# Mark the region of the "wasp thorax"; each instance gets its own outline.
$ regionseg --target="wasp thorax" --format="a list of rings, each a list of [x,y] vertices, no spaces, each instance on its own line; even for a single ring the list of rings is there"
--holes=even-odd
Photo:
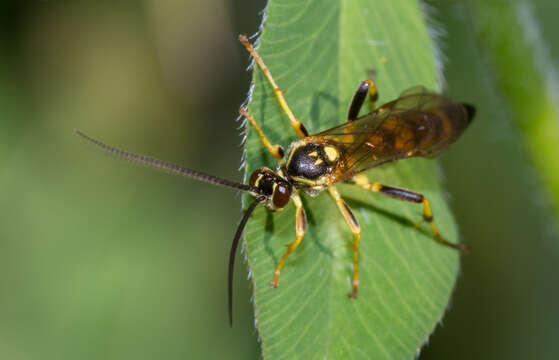
[[[286,168],[289,177],[299,178],[311,180],[316,180],[332,171],[332,167],[339,158],[339,152],[334,146],[310,143],[296,144],[290,151]]]
[[[259,189],[262,195],[267,196],[274,208],[281,208],[287,205],[291,195],[291,185],[283,178],[267,168],[261,168],[254,171],[251,176],[249,182],[251,186]]]

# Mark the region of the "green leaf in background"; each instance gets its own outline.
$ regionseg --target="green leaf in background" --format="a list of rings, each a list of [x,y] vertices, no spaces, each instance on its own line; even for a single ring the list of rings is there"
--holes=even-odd
[[[350,247],[352,236],[331,198],[326,193],[314,198],[302,196],[309,223],[305,238],[285,264],[277,290],[269,287],[275,268],[288,243],[294,239],[294,208],[290,205],[281,213],[272,213],[262,207],[256,210],[246,230],[246,250],[253,282],[256,319],[264,358],[368,358],[409,359],[416,354],[445,312],[458,272],[458,253],[437,243],[427,228],[417,230],[412,227],[421,217],[421,206],[405,203],[343,184],[338,186],[343,196],[354,211],[363,231],[360,253],[360,288],[357,300],[349,300],[352,253]],[[326,2],[322,1],[272,0],[268,5],[259,50],[296,115],[312,134],[343,123],[351,97],[360,81],[366,79],[371,68],[376,70],[381,103],[394,99],[405,89],[418,84],[437,90],[437,77],[433,49],[422,12],[414,0]],[[382,183],[409,188],[424,194],[432,203],[437,224],[449,241],[458,242],[457,231],[438,181],[436,161],[423,159],[409,159],[368,172],[370,178]],[[254,87],[249,109],[271,141],[286,146],[296,138],[261,71],[257,69],[254,74]],[[250,127],[246,144],[246,174],[261,166],[276,167],[276,162],[261,145],[257,134]]]
[[[556,72],[549,57],[546,42],[541,36],[538,23],[533,13],[532,4],[523,0],[510,1],[498,0],[491,1],[478,0],[470,2],[471,22],[475,37],[485,58],[491,66],[497,84],[505,102],[511,108],[512,114],[511,119],[519,130],[539,175],[551,195],[549,199],[554,205],[556,214],[559,214],[559,162],[555,161],[559,134],[559,84]],[[499,17],[499,26],[495,26],[494,19]]]
[[[472,6],[493,6],[497,1],[483,2],[438,0],[430,2],[437,10],[436,15],[447,34],[443,39],[443,47],[446,58],[445,75],[450,96],[476,104],[479,110],[474,123],[460,142],[442,161],[446,177],[446,187],[451,192],[453,212],[460,223],[461,236],[474,248],[472,255],[464,258],[461,267],[462,275],[453,296],[452,309],[444,318],[444,331],[436,331],[420,355],[423,360],[448,359],[459,360],[484,359],[558,359],[557,335],[559,331],[559,289],[556,284],[559,260],[559,235],[556,218],[551,210],[549,196],[537,175],[539,169],[531,163],[529,147],[524,145],[524,135],[515,124],[518,115],[517,108],[532,107],[526,100],[514,102],[504,93],[501,81],[517,80],[518,90],[532,89],[539,94],[542,88],[536,86],[537,69],[529,65],[535,53],[526,52],[523,59],[510,55],[509,59],[513,66],[501,59],[501,66],[514,70],[497,69],[491,60],[475,26],[484,11],[472,10]],[[501,35],[503,49],[511,46],[524,47],[521,27],[513,25],[506,19],[514,9],[510,7],[498,14],[493,12],[493,22],[485,18],[487,32]],[[539,15],[533,18],[545,31],[547,18],[548,32],[543,31],[539,42],[557,42],[556,17],[557,1],[537,0],[531,3]],[[540,153],[538,158],[552,165],[557,162],[555,153]],[[541,117],[534,115],[532,127],[540,126]],[[523,60],[526,64],[518,67]]]

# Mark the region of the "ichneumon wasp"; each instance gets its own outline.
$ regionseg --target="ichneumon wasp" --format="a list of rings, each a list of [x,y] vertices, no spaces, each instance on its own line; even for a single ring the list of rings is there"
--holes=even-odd
[[[150,157],[121,150],[105,144],[78,131],[78,135],[105,151],[120,158],[186,177],[249,192],[255,199],[249,206],[237,228],[230,251],[228,279],[228,293],[229,319],[232,326],[232,289],[233,273],[236,250],[245,225],[255,208],[262,203],[271,211],[280,211],[292,201],[296,209],[295,240],[288,245],[275,270],[271,286],[277,288],[281,271],[286,260],[302,241],[307,224],[306,216],[299,193],[303,192],[313,197],[326,189],[334,201],[353,234],[353,277],[350,297],[355,299],[359,285],[358,258],[361,229],[350,208],[342,198],[334,184],[343,181],[352,183],[364,189],[383,194],[396,199],[423,204],[423,221],[428,222],[436,240],[442,244],[466,252],[470,251],[467,245],[448,242],[439,232],[433,221],[433,214],[429,202],[423,195],[406,189],[393,187],[370,181],[361,173],[372,168],[401,159],[437,155],[457,139],[467,127],[475,115],[475,109],[472,105],[454,102],[421,86],[413,87],[403,92],[398,98],[379,107],[374,107],[378,92],[373,80],[365,80],[360,83],[350,103],[346,123],[310,136],[302,123],[296,118],[287,103],[282,91],[277,85],[266,65],[245,36],[241,35],[239,39],[263,72],[273,88],[275,97],[288,118],[293,129],[300,138],[289,145],[287,152],[279,145],[271,143],[262,131],[254,118],[244,107],[239,113],[247,119],[259,135],[262,145],[279,161],[276,170],[261,168],[253,172],[247,185],[209,175]],[[359,113],[368,96],[372,110],[369,114],[359,117]]]

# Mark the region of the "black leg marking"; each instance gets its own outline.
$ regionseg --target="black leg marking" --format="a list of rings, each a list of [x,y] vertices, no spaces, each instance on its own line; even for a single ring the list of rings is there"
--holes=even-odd
[[[381,185],[379,192],[391,197],[401,200],[411,202],[422,203],[424,198],[423,195],[416,193],[406,189],[392,187],[384,185]]]
[[[367,94],[369,94],[371,105],[371,111],[374,111],[374,105],[378,97],[378,93],[375,84],[372,80],[363,80],[360,84],[353,96],[348,112],[347,121],[353,121],[357,119],[360,111],[367,97]]]
[[[349,121],[353,121],[358,118],[359,113],[369,91],[370,85],[367,81],[362,81],[354,94],[353,98],[352,98],[348,112],[347,119]]]
[[[352,182],[365,189],[383,194],[396,199],[409,202],[421,203],[423,206],[423,220],[428,222],[429,225],[436,240],[442,243],[442,244],[464,252],[464,253],[468,254],[470,250],[466,244],[456,244],[448,242],[440,233],[434,223],[433,214],[429,201],[423,195],[406,189],[392,187],[369,181],[364,175],[357,175],[352,178]],[[420,222],[415,226],[419,226]]]

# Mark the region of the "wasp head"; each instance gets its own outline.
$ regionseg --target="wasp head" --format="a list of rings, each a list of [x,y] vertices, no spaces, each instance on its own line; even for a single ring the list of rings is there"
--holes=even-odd
[[[292,191],[291,184],[282,177],[271,170],[267,168],[260,168],[253,172],[250,178],[249,185],[259,190],[259,195],[263,195],[267,197],[266,205],[273,210],[280,209],[286,206],[289,201]]]

